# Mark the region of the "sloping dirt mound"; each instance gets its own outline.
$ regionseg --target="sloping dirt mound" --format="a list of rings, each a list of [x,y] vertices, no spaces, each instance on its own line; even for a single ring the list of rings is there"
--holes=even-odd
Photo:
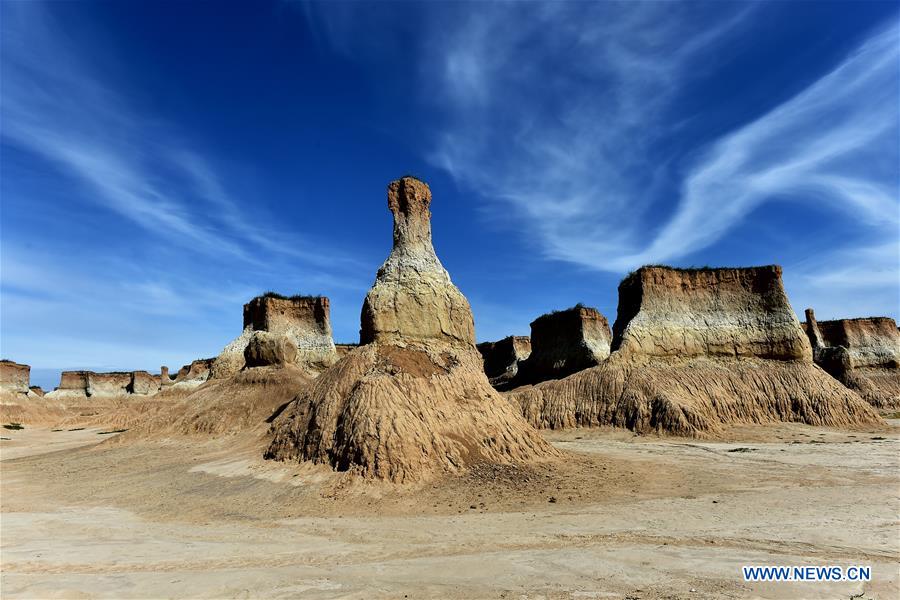
[[[267,420],[308,385],[310,378],[300,369],[291,365],[280,367],[265,367],[246,369],[230,378],[211,380],[135,427],[124,439],[170,435],[229,435],[250,431],[265,432],[269,426]]]
[[[737,359],[656,359],[636,362],[614,353],[604,364],[573,375],[565,379],[517,389],[507,397],[520,408],[527,421],[538,428],[596,427],[604,425],[624,427],[640,433],[662,433],[698,437],[716,435],[727,425],[768,423],[781,421],[831,426],[865,425],[880,422],[878,415],[861,398],[809,363],[771,361],[751,358]]]
[[[374,344],[360,347],[315,381],[308,391],[300,395],[276,423],[275,436],[265,456],[281,460],[308,460],[329,465],[339,471],[351,470],[359,474],[400,483],[430,479],[440,474],[461,472],[475,463],[526,463],[538,457],[555,455],[538,434],[525,425],[515,411],[488,385],[476,356],[448,349],[435,356],[424,349],[382,347]]]
[[[129,428],[169,408],[186,395],[187,391],[160,392],[150,397],[139,395],[104,397],[69,396],[57,398],[17,395],[0,395],[0,420],[4,423],[14,422],[40,427],[65,428],[88,427]]]

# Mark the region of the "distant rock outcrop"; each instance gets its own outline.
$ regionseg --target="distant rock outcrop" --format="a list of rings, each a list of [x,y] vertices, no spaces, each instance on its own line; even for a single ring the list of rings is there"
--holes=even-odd
[[[468,302],[452,282],[434,252],[431,240],[430,213],[431,192],[426,184],[408,176],[389,184],[388,205],[394,217],[394,245],[365,300],[361,321],[361,346],[345,356],[293,400],[273,424],[274,437],[266,453],[267,458],[325,463],[335,469],[398,482],[424,481],[445,472],[462,472],[473,464],[527,462],[558,454],[491,387],[482,369],[482,360],[475,347],[474,324]]]
[[[609,356],[611,339],[610,329],[606,318],[594,308],[578,305],[565,310],[552,312],[539,317],[531,323],[531,355],[519,365],[518,373],[512,382],[513,386],[533,384],[552,379],[559,379],[588,368],[596,366],[602,362]]]
[[[212,378],[227,378],[249,365],[246,361],[245,351],[256,333],[263,332],[285,336],[290,339],[297,349],[292,363],[313,377],[338,360],[332,337],[329,300],[325,297],[303,296],[286,297],[271,293],[254,298],[244,306],[243,314],[244,329],[240,336],[227,345],[213,363]]]
[[[8,360],[0,360],[0,391],[16,394],[28,394],[30,389],[30,366],[25,364],[21,364]]]
[[[551,428],[608,425],[627,427],[638,432],[662,432],[691,436],[712,435],[728,424],[791,421],[820,425],[851,425],[882,422],[876,413],[858,395],[846,389],[813,364],[811,348],[783,290],[780,266],[733,269],[674,269],[666,267],[644,267],[625,278],[619,286],[619,304],[610,357],[600,365],[559,380],[516,389],[508,395],[534,426]]]
[[[176,374],[173,383],[181,387],[201,385],[210,379],[213,365],[216,359],[212,358],[197,359],[186,365],[182,366]]]
[[[146,371],[135,371],[131,373],[131,380],[127,390],[129,393],[143,395],[153,395],[160,391],[161,382],[159,377],[152,375]]]
[[[520,363],[529,357],[532,351],[531,341],[528,336],[509,336],[495,342],[484,342],[476,345],[483,358],[485,372],[494,388],[503,389],[518,373]]]
[[[872,405],[879,408],[900,408],[900,333],[894,320],[886,317],[878,317],[817,321],[813,309],[808,308],[804,328],[812,346],[815,362],[830,374],[849,388],[854,390]]]

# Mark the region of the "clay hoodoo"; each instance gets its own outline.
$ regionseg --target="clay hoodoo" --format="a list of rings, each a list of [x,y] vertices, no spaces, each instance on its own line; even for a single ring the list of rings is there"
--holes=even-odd
[[[312,377],[336,362],[337,354],[332,336],[329,299],[321,296],[300,296],[286,297],[271,292],[253,299],[243,306],[244,329],[240,336],[228,344],[212,365],[212,378],[224,378],[232,376],[245,367],[267,366],[263,362],[269,357],[277,361],[284,361],[283,351],[276,356],[270,352],[256,353],[264,347],[285,347],[288,343],[296,348],[291,362]],[[257,338],[248,363],[246,353],[253,337]],[[277,337],[285,338],[280,342]]]
[[[619,303],[610,357],[602,364],[560,380],[514,390],[508,397],[519,405],[527,419],[537,427],[564,427],[609,425],[627,427],[639,432],[663,432],[692,436],[710,435],[728,424],[788,421],[820,425],[849,425],[881,422],[876,413],[856,394],[842,386],[813,364],[811,348],[783,290],[780,266],[732,269],[676,269],[665,267],[644,267],[625,278],[619,286]]]
[[[525,462],[556,455],[556,451],[522,420],[515,410],[490,387],[474,344],[474,323],[468,302],[452,282],[434,252],[431,240],[430,213],[431,192],[425,183],[407,176],[388,186],[388,205],[394,217],[394,246],[366,298],[362,309],[361,344],[302,391],[273,424],[274,437],[265,456],[282,460],[308,460],[364,475],[399,482],[425,480],[443,473],[460,472],[477,463],[502,463]]]
[[[858,393],[871,404],[879,408],[900,408],[900,333],[893,318],[878,317],[817,321],[813,309],[806,309],[806,320],[804,328],[813,348],[815,362],[831,375]]]
[[[509,336],[495,342],[484,342],[476,345],[482,356],[484,363],[484,370],[494,388],[503,389],[518,373],[520,363],[529,357],[532,351],[531,341],[528,336]]]
[[[531,355],[519,365],[518,373],[513,382],[513,386],[532,384],[552,379],[559,379],[601,363],[609,356],[611,339],[610,329],[606,318],[594,308],[584,306],[579,304],[571,308],[542,315],[531,323]]]

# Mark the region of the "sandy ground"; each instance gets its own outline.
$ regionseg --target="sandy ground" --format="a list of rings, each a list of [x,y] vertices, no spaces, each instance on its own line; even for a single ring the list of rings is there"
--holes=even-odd
[[[894,420],[889,431],[841,431],[803,426],[749,427],[732,431],[730,440],[713,442],[637,436],[617,430],[577,430],[547,433],[555,445],[569,452],[565,460],[529,469],[482,468],[466,476],[412,488],[364,482],[319,468],[262,461],[258,439],[234,436],[212,441],[182,438],[147,441],[101,434],[97,431],[2,430],[0,445],[0,592],[3,598],[574,598],[900,598],[900,422]],[[873,582],[745,584],[739,569],[744,565],[872,565]]]

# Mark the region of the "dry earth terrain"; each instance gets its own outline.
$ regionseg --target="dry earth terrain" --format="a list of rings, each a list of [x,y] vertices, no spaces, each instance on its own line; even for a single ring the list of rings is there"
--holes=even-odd
[[[464,476],[410,486],[362,480],[321,467],[263,460],[264,434],[224,436],[212,441],[195,438],[132,439],[91,429],[54,431],[46,429],[1,430],[0,450],[2,598],[11,598],[625,598],[898,598],[900,587],[900,420],[889,420],[889,428],[842,430],[787,424],[733,429],[716,441],[635,435],[620,429],[579,429],[543,433],[565,457],[527,469],[501,465],[477,467]],[[740,569],[743,564],[802,565],[872,565],[871,583],[744,583]]]

